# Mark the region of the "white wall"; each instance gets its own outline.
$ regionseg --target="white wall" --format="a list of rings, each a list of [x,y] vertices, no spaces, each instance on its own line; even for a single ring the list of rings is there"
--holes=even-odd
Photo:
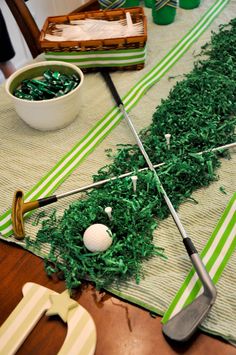
[[[46,18],[50,16],[61,15],[67,14],[85,2],[87,1],[85,0],[39,0],[30,0],[26,3],[35,19],[40,29],[41,29],[43,25]]]

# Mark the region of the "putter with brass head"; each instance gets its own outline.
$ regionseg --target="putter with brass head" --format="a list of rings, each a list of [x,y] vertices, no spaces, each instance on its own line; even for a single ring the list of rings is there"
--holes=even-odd
[[[11,216],[14,235],[16,239],[23,239],[25,235],[24,226],[24,222],[23,217],[25,213],[58,201],[60,199],[82,192],[86,191],[90,189],[99,187],[113,180],[123,178],[133,174],[135,172],[130,172],[120,175],[120,176],[102,180],[62,194],[58,195],[54,195],[36,200],[28,202],[24,202],[24,196],[23,191],[17,190],[14,195],[12,207],[12,212]],[[236,146],[236,143],[232,143],[226,145],[211,149],[209,151],[219,150],[231,148]],[[165,164],[164,162],[152,166],[155,168],[159,167]],[[149,168],[142,168],[137,171],[143,171]],[[201,154],[205,152],[200,152],[197,154]]]
[[[12,222],[14,234],[17,239],[23,239],[25,235],[23,217],[25,213],[52,203],[62,198],[75,194],[86,191],[93,188],[99,187],[113,180],[123,178],[133,174],[135,172],[129,172],[121,175],[117,177],[113,177],[108,179],[101,180],[97,182],[91,184],[68,192],[60,195],[53,195],[49,197],[39,199],[34,201],[26,202],[23,201],[24,196],[23,191],[17,190],[14,195],[12,207]],[[236,142],[232,143],[221,146],[197,153],[200,155],[204,153],[204,152],[221,150],[226,149],[232,148],[236,146]],[[164,165],[165,162],[154,165],[154,169]],[[147,168],[143,168],[138,170],[139,172],[149,169]]]
[[[201,295],[193,302],[182,310],[174,317],[163,326],[163,333],[172,340],[181,341],[187,341],[195,331],[207,314],[214,303],[216,298],[216,288],[208,273],[191,240],[188,236],[162,184],[150,159],[128,114],[112,80],[108,71],[102,69],[101,73],[107,84],[115,101],[126,121],[149,168],[153,173],[156,180],[157,189],[162,195],[168,207],[174,221],[183,239],[184,245],[192,263],[204,288],[204,293]]]
[[[16,239],[23,239],[25,235],[23,217],[25,213],[38,208],[57,201],[57,200],[56,196],[53,196],[36,200],[34,201],[27,202],[25,203],[23,199],[24,197],[23,191],[19,190],[17,190],[14,195],[13,200],[11,216],[13,229]]]
[[[78,193],[86,191],[90,189],[99,187],[111,181],[129,176],[135,172],[129,172],[121,175],[117,177],[113,177],[108,179],[101,180],[91,184],[72,190],[62,194],[54,195],[36,200],[27,202],[24,202],[24,196],[23,191],[17,190],[14,195],[12,206],[12,210],[11,217],[13,230],[15,238],[20,240],[24,238],[25,234],[24,226],[24,222],[23,218],[25,213],[36,209],[50,204],[56,202],[61,199]],[[154,166],[156,167],[160,166],[165,164],[161,163]],[[139,170],[140,171],[147,170],[147,167]]]

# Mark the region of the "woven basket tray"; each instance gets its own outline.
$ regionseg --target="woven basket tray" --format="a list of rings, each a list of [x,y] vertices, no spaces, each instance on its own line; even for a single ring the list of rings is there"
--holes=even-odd
[[[134,7],[132,8],[124,8],[109,10],[103,10],[83,12],[76,14],[64,16],[56,16],[47,18],[41,31],[40,38],[40,45],[44,53],[47,60],[60,60],[70,62],[79,66],[83,71],[94,70],[100,67],[108,67],[115,70],[126,70],[143,69],[145,61],[145,46],[147,39],[147,20],[142,7]],[[74,41],[49,41],[45,39],[45,35],[51,33],[56,24],[69,24],[71,20],[82,20],[88,18],[112,21],[118,20],[126,18],[126,12],[130,12],[132,18],[132,22],[135,23],[142,21],[144,29],[144,34],[136,36],[117,38],[96,40]]]

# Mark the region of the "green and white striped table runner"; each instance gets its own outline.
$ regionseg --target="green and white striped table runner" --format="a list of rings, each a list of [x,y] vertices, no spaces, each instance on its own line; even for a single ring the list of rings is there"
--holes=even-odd
[[[214,283],[216,284],[220,277],[226,265],[236,246],[236,192],[231,199],[210,238],[201,254],[201,258]],[[190,303],[203,292],[203,287],[193,267],[172,302],[170,306],[164,315],[162,322],[165,323],[176,314],[184,307]]]
[[[25,195],[25,201],[29,201],[51,195],[68,177],[96,147],[116,126],[122,118],[121,114],[117,108],[113,107],[67,154],[63,158],[29,191]],[[158,62],[122,99],[128,113],[139,101],[146,92],[163,77],[166,73],[184,54],[191,46],[204,32],[225,7],[230,0],[217,0],[205,13],[202,17],[193,27],[160,62]],[[11,209],[0,216],[0,233],[7,238],[12,234],[11,215]]]

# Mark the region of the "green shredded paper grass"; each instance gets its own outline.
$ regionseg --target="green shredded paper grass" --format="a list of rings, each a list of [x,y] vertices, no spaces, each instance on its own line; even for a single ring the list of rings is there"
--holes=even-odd
[[[116,152],[108,152],[112,162],[99,170],[93,181],[104,180],[133,170],[138,177],[136,194],[133,190],[132,179],[128,177],[111,181],[100,188],[91,190],[85,197],[77,200],[66,209],[63,216],[57,217],[56,211],[42,220],[42,224],[35,241],[27,238],[27,247],[40,250],[43,244],[50,245],[50,251],[45,260],[46,271],[48,275],[57,274],[63,275],[68,289],[78,287],[84,279],[92,281],[98,289],[133,278],[138,283],[142,276],[142,262],[156,255],[165,257],[164,251],[153,244],[153,232],[159,222],[170,214],[163,197],[157,190],[156,182],[151,171],[138,172],[137,170],[146,166],[143,156],[136,145],[119,145]],[[225,151],[209,152],[200,155],[196,153],[236,141],[235,140],[236,106],[236,18],[227,25],[222,25],[217,33],[213,33],[211,41],[202,48],[202,52],[192,71],[174,86],[169,95],[156,109],[151,125],[140,132],[140,137],[151,160],[155,164],[166,162],[156,171],[175,209],[182,203],[190,198],[193,191],[209,184],[217,179],[217,170],[220,166],[220,157],[229,157],[229,153]],[[105,224],[112,232],[112,245],[104,252],[89,252],[83,244],[83,235],[86,228],[95,223]],[[165,133],[171,133],[171,150],[167,147]],[[110,220],[104,210],[108,206],[112,207],[112,219]]]

